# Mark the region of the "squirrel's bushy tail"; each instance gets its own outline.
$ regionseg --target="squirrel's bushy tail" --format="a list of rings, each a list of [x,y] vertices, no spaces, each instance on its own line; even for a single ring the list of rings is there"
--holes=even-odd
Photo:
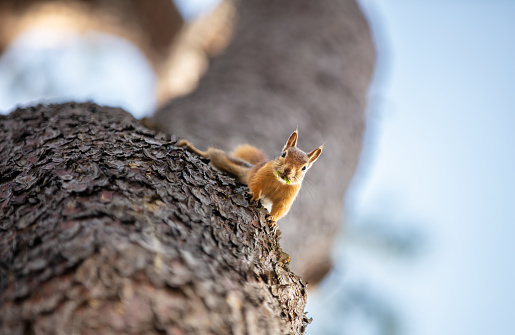
[[[256,147],[246,144],[242,145],[239,145],[231,154],[232,157],[238,158],[250,163],[254,165],[264,162],[268,160],[264,153]]]

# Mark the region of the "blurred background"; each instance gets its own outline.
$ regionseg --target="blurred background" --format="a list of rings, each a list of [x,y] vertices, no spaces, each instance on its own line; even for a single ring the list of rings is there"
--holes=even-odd
[[[515,122],[515,42],[512,37],[515,30],[515,1],[394,1],[364,0],[359,3],[369,20],[378,52],[376,75],[369,93],[369,107],[364,149],[357,174],[347,195],[345,226],[340,243],[334,253],[336,268],[309,299],[308,308],[314,320],[310,334],[454,334],[512,334],[515,330],[515,256],[515,202],[513,196],[515,185],[515,133],[513,129]]]
[[[376,73],[370,90],[366,132],[360,165],[346,199],[346,214],[339,242],[334,250],[334,269],[309,295],[307,310],[314,320],[306,334],[394,334],[433,335],[512,334],[515,330],[515,242],[514,202],[515,140],[515,61],[515,2],[498,0],[482,1],[394,1],[362,0],[358,2],[369,20],[378,53]],[[40,102],[93,101],[103,105],[120,106],[139,118],[148,115],[163,102],[191,91],[207,66],[207,57],[220,52],[230,37],[231,8],[213,0],[177,1],[176,6],[151,25],[170,32],[160,40],[137,34],[124,35],[116,26],[125,25],[125,30],[151,24],[134,20],[121,23],[111,14],[120,8],[103,7],[101,23],[93,23],[78,14],[95,10],[88,3],[117,5],[135,11],[150,10],[137,1],[84,1],[80,7],[36,1],[30,12],[22,12],[13,1],[0,1],[0,110],[4,115],[15,108]],[[15,15],[5,9],[6,4],[20,10]],[[186,28],[179,30],[183,20]]]

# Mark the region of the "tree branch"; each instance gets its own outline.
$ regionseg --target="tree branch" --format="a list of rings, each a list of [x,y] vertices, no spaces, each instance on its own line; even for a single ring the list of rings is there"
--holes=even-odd
[[[356,169],[361,147],[367,86],[372,76],[375,55],[368,25],[355,0],[325,0],[321,1],[303,0],[246,0],[238,2],[238,17],[233,39],[225,51],[213,59],[197,90],[188,96],[173,100],[155,114],[153,121],[162,130],[186,138],[200,148],[211,146],[230,151],[240,144],[249,143],[262,149],[271,157],[279,155],[285,138],[299,126],[299,147],[309,152],[325,142],[324,153],[307,175],[306,186],[288,215],[278,223],[284,234],[283,247],[292,257],[292,268],[307,281],[315,282],[322,278],[329,269],[332,243],[341,224],[344,193]]]
[[[303,310],[306,300],[306,288],[299,278],[289,271],[288,256],[279,248],[278,235],[265,222],[265,210],[248,203],[245,188],[230,178],[215,172],[197,157],[178,148],[161,133],[149,131],[125,111],[93,105],[72,103],[21,109],[0,118],[0,334],[117,334],[121,333],[216,334],[301,334],[309,322]]]

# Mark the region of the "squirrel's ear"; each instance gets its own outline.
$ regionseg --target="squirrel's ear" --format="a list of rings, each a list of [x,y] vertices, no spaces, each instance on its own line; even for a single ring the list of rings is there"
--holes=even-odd
[[[320,147],[314,150],[308,154],[307,155],[309,160],[308,164],[309,168],[318,158],[321,154],[322,153],[323,145],[320,146]]]
[[[296,129],[290,136],[283,149],[283,151],[291,147],[296,147],[298,136],[298,129]]]

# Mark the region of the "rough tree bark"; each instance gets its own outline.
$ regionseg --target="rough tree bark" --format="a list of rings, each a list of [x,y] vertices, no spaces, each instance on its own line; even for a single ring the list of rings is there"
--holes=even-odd
[[[304,310],[306,299],[305,285],[288,268],[288,257],[279,247],[277,235],[264,220],[266,211],[248,203],[244,187],[230,178],[215,172],[193,155],[178,148],[164,134],[150,131],[124,111],[88,104],[64,104],[18,110],[7,116],[0,116],[0,334],[242,334],[302,334],[308,322]]]
[[[304,190],[288,215],[279,224],[284,236],[282,246],[292,257],[292,269],[306,281],[317,282],[329,270],[331,245],[341,223],[344,193],[357,165],[361,144],[367,87],[372,75],[375,54],[367,22],[354,0],[325,0],[321,1],[303,0],[246,0],[238,2],[238,19],[232,41],[224,53],[213,59],[208,71],[201,81],[197,90],[188,96],[174,100],[155,114],[153,121],[161,130],[189,139],[200,148],[210,146],[231,150],[238,144],[247,142],[262,148],[272,157],[278,155],[284,141],[295,128],[299,126],[299,147],[310,151],[325,142],[324,153],[307,175],[308,193]]]

